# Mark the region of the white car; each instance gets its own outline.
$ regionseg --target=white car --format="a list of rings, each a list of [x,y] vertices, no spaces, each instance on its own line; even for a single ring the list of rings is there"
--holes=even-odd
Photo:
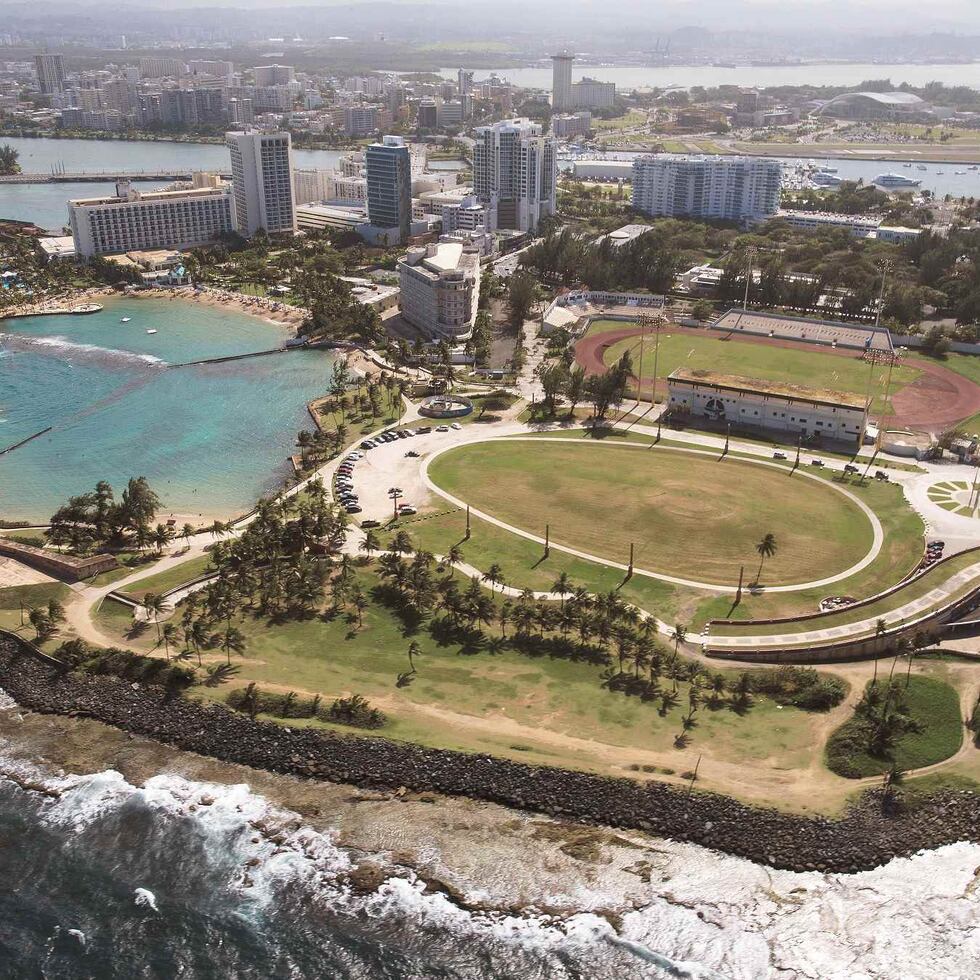
[[[461,424],[457,422],[453,422],[450,427],[455,430],[461,430],[462,428]]]
[[[449,432],[449,426],[445,425],[441,425],[436,427],[436,432]]]

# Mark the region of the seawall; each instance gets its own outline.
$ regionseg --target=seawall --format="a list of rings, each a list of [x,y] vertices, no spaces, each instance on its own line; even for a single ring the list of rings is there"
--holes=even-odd
[[[779,868],[801,871],[854,872],[880,866],[893,858],[963,840],[980,841],[980,795],[963,791],[938,794],[905,815],[886,816],[873,795],[840,819],[803,817],[746,805],[718,794],[680,791],[666,785],[530,765],[489,756],[432,749],[388,740],[261,723],[218,705],[204,705],[167,692],[110,677],[94,677],[66,672],[38,655],[32,645],[12,634],[0,632],[0,686],[23,707],[40,712],[88,717],[184,750],[286,775],[386,789],[403,787],[418,792],[432,791],[478,799],[567,819],[646,831],[662,837],[691,842]]]

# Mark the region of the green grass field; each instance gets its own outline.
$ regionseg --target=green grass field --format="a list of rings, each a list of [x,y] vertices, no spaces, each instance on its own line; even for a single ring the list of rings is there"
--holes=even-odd
[[[487,752],[531,762],[627,775],[646,764],[668,765],[680,772],[693,767],[699,754],[728,763],[757,764],[764,770],[804,765],[814,751],[814,733],[821,717],[760,697],[746,715],[702,707],[688,749],[673,747],[688,700],[688,683],[678,683],[681,705],[662,717],[656,705],[602,687],[600,665],[548,656],[526,655],[507,647],[463,651],[456,642],[439,643],[423,628],[414,633],[372,594],[378,580],[373,567],[362,567],[355,574],[371,599],[360,628],[342,615],[272,624],[250,615],[237,622],[248,640],[244,655],[231,658],[240,671],[224,688],[192,690],[193,696],[223,700],[229,690],[254,681],[266,690],[323,696],[325,700],[356,692],[387,713],[391,723],[377,733],[385,737],[474,752]],[[131,621],[127,609],[106,601],[96,618],[108,636],[122,638]],[[422,646],[412,684],[397,687],[397,677],[408,669],[407,649],[413,638]],[[137,646],[152,651],[156,634],[151,627]],[[213,662],[224,662],[224,654],[217,650],[205,655]],[[717,671],[731,679],[736,674],[720,666]],[[499,625],[488,632],[499,636]]]
[[[905,678],[898,672],[895,678],[901,698],[907,705],[908,713],[921,727],[922,731],[909,733],[901,737],[887,756],[873,755],[865,749],[863,735],[868,723],[856,715],[833,733],[827,743],[827,763],[832,770],[850,778],[870,776],[887,772],[894,766],[901,770],[911,770],[931,765],[949,758],[959,750],[963,736],[963,723],[956,689],[937,677],[912,675],[907,688]]]
[[[627,562],[630,543],[635,543],[635,562],[638,567],[706,582],[728,585],[737,581],[741,564],[753,578],[759,562],[754,546],[767,532],[775,535],[779,551],[767,561],[762,581],[783,583],[813,580],[844,570],[865,555],[872,544],[872,525],[858,507],[823,481],[791,480],[775,469],[729,458],[720,463],[714,455],[700,456],[662,448],[652,452],[620,446],[503,441],[458,448],[435,459],[428,471],[435,483],[487,513],[539,536],[550,522],[552,541],[605,558]]]
[[[662,379],[678,368],[714,370],[737,376],[827,388],[853,394],[865,395],[871,373],[875,410],[883,410],[886,369],[878,365],[872,372],[859,355],[846,357],[821,351],[785,348],[767,344],[735,340],[723,340],[721,334],[707,336],[673,333],[667,327],[661,333],[657,363],[657,376]],[[640,373],[639,338],[631,338],[612,345],[605,354],[605,364],[612,365],[628,350],[633,357],[634,373]],[[917,378],[921,372],[910,364],[892,371],[892,395]],[[655,354],[652,335],[645,341],[642,364],[645,391],[653,377]],[[591,330],[603,332],[628,326],[621,321],[594,321]]]
[[[140,580],[122,588],[118,591],[136,598],[140,598],[148,592],[162,593],[194,580],[210,569],[210,556],[205,554],[186,561],[175,567]]]

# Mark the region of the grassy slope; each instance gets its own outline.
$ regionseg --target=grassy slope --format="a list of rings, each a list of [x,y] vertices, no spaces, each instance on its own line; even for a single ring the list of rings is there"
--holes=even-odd
[[[232,659],[241,669],[231,685],[214,690],[196,689],[196,696],[224,698],[228,690],[253,680],[266,688],[333,697],[357,691],[387,713],[392,721],[380,735],[469,751],[485,751],[530,761],[603,771],[625,769],[629,763],[653,761],[644,752],[665,752],[679,771],[692,766],[699,753],[725,761],[755,761],[767,767],[804,765],[820,718],[761,699],[743,718],[726,709],[700,711],[690,748],[681,752],[672,748],[687,701],[688,684],[679,684],[681,704],[662,719],[656,706],[602,688],[599,665],[521,654],[513,650],[465,652],[455,643],[439,646],[425,630],[412,634],[391,611],[372,598],[361,629],[341,615],[327,622],[319,617],[273,625],[249,617],[239,624],[249,641],[244,657]],[[119,605],[104,603],[99,623],[111,635],[121,636],[129,617]],[[413,638],[422,646],[414,682],[397,688],[396,677],[408,669],[406,651]],[[356,573],[369,594],[377,579],[369,567]],[[141,646],[153,647],[154,635],[149,632]],[[223,662],[224,654],[215,650],[210,657]],[[573,739],[594,741],[592,749]]]
[[[866,752],[855,751],[846,754],[846,763],[852,778],[879,774],[889,771],[893,765],[902,770],[916,769],[943,761],[956,753],[962,744],[963,726],[957,693],[954,688],[939,678],[913,674],[907,689],[899,673],[898,681],[911,716],[923,726],[922,732],[908,734],[897,742],[890,758],[878,758]],[[834,733],[828,743],[828,763],[833,770],[834,739],[856,729],[857,721],[852,718]]]
[[[664,378],[677,368],[716,370],[738,376],[834,389],[863,396],[867,392],[869,369],[858,354],[850,358],[815,350],[792,349],[765,344],[721,339],[721,334],[701,337],[684,334],[672,334],[666,329],[661,333],[657,368],[659,377]],[[639,339],[631,338],[610,346],[605,356],[606,364],[614,364],[628,349],[633,355],[635,372],[639,367]],[[915,379],[921,372],[908,365],[894,370],[892,376],[892,394]],[[652,378],[654,365],[654,344],[649,340],[644,344],[643,373],[645,379]],[[876,408],[881,408],[886,370],[878,366],[874,373],[873,390],[876,394]],[[592,329],[612,329],[599,320]]]
[[[122,588],[118,591],[139,598],[148,592],[162,593],[188,582],[192,581],[206,572],[210,567],[210,555],[201,555],[168,570],[138,581]]]
[[[501,441],[460,448],[435,459],[428,473],[439,486],[507,522],[542,535],[546,522],[552,522],[552,541],[625,562],[631,541],[636,543],[636,565],[656,571],[721,583],[737,582],[740,563],[756,569],[755,543],[769,531],[775,535],[780,549],[767,563],[764,580],[783,582],[822,577],[846,568],[866,553],[873,537],[870,523],[850,501],[813,481],[788,480],[776,470],[731,459],[720,464],[713,456],[692,456],[660,448],[655,452],[608,445],[568,445]]]

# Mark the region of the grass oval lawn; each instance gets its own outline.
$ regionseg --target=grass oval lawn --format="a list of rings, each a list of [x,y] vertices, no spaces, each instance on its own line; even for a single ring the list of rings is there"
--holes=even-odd
[[[873,544],[873,528],[866,514],[830,483],[747,461],[661,449],[652,450],[596,444],[505,440],[480,443],[448,451],[433,460],[427,471],[434,484],[491,516],[542,537],[548,522],[553,542],[625,564],[633,541],[637,568],[713,584],[736,584],[743,564],[746,584],[754,580],[759,566],[756,544],[769,532],[775,536],[778,552],[764,562],[762,584],[790,584],[816,580],[844,571],[865,556]]]
[[[738,376],[775,381],[783,381],[865,395],[868,384],[868,367],[857,352],[849,357],[819,349],[789,348],[746,340],[728,339],[725,334],[705,332],[704,337],[672,332],[668,328],[661,332],[657,357],[658,376],[662,379],[678,368],[724,369],[726,373]],[[639,370],[639,337],[634,337],[612,344],[602,358],[607,365],[615,364],[626,351],[632,354],[635,372]],[[918,377],[922,372],[909,364],[892,370],[892,395]],[[649,383],[654,369],[654,344],[649,338],[644,345],[643,376]],[[880,368],[875,371],[873,388],[878,410],[882,407],[886,370]],[[601,321],[614,323],[618,330],[628,326],[621,321]]]

